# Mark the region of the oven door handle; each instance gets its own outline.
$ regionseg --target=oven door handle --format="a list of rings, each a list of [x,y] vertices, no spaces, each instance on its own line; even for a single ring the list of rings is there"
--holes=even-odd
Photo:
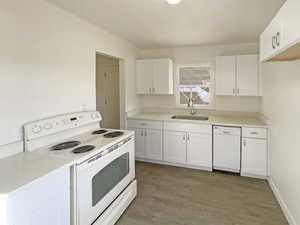
[[[130,137],[126,139],[125,140],[118,143],[106,149],[100,153],[96,155],[90,159],[78,165],[79,167],[83,167],[83,166],[94,162],[101,158],[109,153],[113,152],[114,151],[122,146],[132,140],[132,137]]]

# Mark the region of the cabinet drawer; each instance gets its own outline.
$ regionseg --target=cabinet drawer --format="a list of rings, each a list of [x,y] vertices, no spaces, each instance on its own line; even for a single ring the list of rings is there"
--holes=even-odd
[[[242,128],[242,135],[243,137],[254,138],[267,139],[267,129],[265,128]]]
[[[140,128],[155,129],[162,130],[163,128],[163,122],[161,121],[157,121],[141,120],[127,120],[127,127],[138,128]]]
[[[176,131],[194,132],[200,133],[211,134],[212,134],[212,125],[203,124],[185,123],[167,122],[164,123],[164,128],[165,130]]]

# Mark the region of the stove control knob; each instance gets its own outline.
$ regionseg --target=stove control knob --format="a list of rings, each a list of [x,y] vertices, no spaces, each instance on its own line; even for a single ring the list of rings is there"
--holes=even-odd
[[[97,114],[93,113],[92,112],[91,117],[92,119],[96,119],[97,118]]]
[[[42,129],[43,128],[39,125],[36,125],[32,127],[32,132],[35,133],[39,133]]]
[[[43,127],[43,128],[48,129],[50,129],[54,126],[50,123],[45,123]]]

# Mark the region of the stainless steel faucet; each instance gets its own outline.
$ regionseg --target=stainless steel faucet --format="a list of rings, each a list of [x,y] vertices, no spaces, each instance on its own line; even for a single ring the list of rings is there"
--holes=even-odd
[[[195,115],[197,111],[194,107],[194,101],[195,99],[191,97],[188,98],[188,102],[187,105],[189,109],[190,107],[190,113],[191,115]]]

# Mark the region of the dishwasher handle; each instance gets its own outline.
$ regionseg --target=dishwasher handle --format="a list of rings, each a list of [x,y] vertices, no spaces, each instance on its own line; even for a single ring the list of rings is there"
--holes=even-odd
[[[225,127],[219,126],[214,126],[214,134],[221,135],[226,135],[241,136],[241,128],[239,127],[229,127],[223,126]]]

